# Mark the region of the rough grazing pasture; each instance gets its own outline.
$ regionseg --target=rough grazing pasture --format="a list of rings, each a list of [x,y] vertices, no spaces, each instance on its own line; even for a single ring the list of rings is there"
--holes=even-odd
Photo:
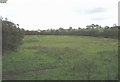
[[[3,56],[3,79],[32,80],[116,80],[118,75],[118,44],[117,39],[100,38],[94,37],[74,36],[37,36],[33,35],[35,36],[25,36],[24,41],[24,43],[17,51]]]

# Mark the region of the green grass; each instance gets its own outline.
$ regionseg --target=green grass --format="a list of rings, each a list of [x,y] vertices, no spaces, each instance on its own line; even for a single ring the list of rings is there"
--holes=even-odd
[[[100,38],[95,37],[75,36],[25,36],[24,40],[24,44],[15,52],[3,56],[3,79],[28,80],[55,80],[115,80],[117,79],[118,69],[118,43],[116,39]]]

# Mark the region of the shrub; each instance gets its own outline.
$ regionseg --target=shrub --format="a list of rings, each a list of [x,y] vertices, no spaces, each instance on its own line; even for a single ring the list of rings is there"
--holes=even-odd
[[[7,52],[14,51],[16,51],[20,44],[21,46],[22,42],[24,35],[24,29],[20,29],[18,23],[17,25],[12,22],[6,20],[2,20],[2,50],[3,54]]]

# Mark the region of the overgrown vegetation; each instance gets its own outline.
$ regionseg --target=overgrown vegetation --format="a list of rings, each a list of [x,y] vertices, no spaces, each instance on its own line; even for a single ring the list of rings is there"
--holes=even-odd
[[[24,43],[17,52],[13,52],[8,55],[3,56],[3,79],[20,80],[117,80],[118,78],[118,43],[117,39],[100,38],[96,37],[78,36],[58,36],[34,35],[32,36],[28,35],[30,36],[25,36],[24,41]]]
[[[18,23],[17,25],[10,21],[7,21],[7,18],[6,20],[2,20],[2,51],[4,56],[4,53],[11,51],[16,51],[20,44],[21,46],[22,42],[22,41],[24,37],[24,29],[20,29]]]

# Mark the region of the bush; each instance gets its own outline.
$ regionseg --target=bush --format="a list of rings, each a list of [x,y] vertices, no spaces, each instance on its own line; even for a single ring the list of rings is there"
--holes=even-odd
[[[24,35],[24,29],[20,29],[18,23],[17,25],[12,22],[6,20],[2,20],[2,50],[3,54],[7,52],[14,51],[16,51],[20,44],[21,46],[22,42]]]

